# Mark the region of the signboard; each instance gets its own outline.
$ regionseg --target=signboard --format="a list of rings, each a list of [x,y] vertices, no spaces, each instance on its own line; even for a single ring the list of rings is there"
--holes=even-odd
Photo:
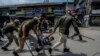
[[[9,9],[12,10],[17,10],[17,6],[10,6]]]
[[[43,9],[41,8],[35,8],[33,11],[33,15],[36,16],[41,16],[42,12],[43,14]]]
[[[26,10],[25,12],[25,16],[33,16],[32,10]]]
[[[65,13],[65,10],[63,9],[54,9],[53,11],[55,15],[60,15]]]

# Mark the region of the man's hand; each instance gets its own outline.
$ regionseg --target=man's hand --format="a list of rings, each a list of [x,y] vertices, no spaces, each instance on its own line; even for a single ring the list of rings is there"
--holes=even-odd
[[[24,40],[28,39],[28,37],[24,36],[22,36],[23,41]]]

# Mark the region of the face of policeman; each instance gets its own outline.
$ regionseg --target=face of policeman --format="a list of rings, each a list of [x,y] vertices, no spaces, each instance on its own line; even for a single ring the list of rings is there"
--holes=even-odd
[[[77,14],[75,13],[70,13],[74,16]]]
[[[76,14],[76,11],[71,11],[71,15],[74,16],[76,16],[77,12]]]

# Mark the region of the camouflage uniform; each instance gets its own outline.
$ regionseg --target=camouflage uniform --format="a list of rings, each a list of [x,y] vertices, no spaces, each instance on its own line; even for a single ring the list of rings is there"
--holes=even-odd
[[[34,42],[34,46],[37,48],[38,47],[36,38],[30,34],[29,33],[30,30],[34,30],[32,31],[37,35],[36,31],[37,29],[38,20],[36,19],[31,19],[33,20],[29,20],[25,21],[22,23],[20,28],[19,29],[19,40],[18,38],[19,42],[19,47],[12,53],[16,56],[18,56],[18,52],[20,52],[24,47],[25,41],[29,39],[33,41]]]
[[[65,50],[69,51],[69,49],[67,49],[66,42],[67,42],[67,38],[69,34],[69,29],[72,24],[74,28],[75,26],[76,28],[76,25],[74,21],[74,17],[70,16],[72,15],[67,14],[67,15],[62,16],[57,22],[54,27],[54,32],[52,34],[55,32],[58,27],[59,27],[59,32],[61,33],[61,37],[60,42],[56,43],[52,48],[54,48],[62,44],[63,42],[64,44],[64,51],[67,51]]]
[[[63,16],[59,19],[59,22],[58,20],[54,27],[55,30],[58,26],[59,28],[59,32],[63,34],[68,35],[69,33],[69,28],[71,25],[73,21],[73,16],[72,18],[69,14],[68,16],[67,15]]]
[[[10,44],[11,46],[12,41],[13,43],[13,39],[14,39],[17,46],[20,45],[18,43],[18,39],[17,38],[14,34],[13,32],[16,31],[18,32],[17,26],[18,22],[16,20],[16,24],[15,22],[9,23],[3,28],[3,35],[4,33],[7,37],[9,41],[10,42],[8,42],[1,48],[4,50],[9,50],[7,48]]]

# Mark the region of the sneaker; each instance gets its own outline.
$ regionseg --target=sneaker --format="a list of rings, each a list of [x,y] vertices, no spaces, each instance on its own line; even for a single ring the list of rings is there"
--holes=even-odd
[[[13,51],[14,56],[19,56],[17,52]]]
[[[48,50],[51,55],[52,53],[52,49],[50,47]]]
[[[67,48],[64,48],[63,51],[65,52],[69,52],[71,51]]]
[[[7,48],[3,47],[1,49],[5,51],[9,51]]]

